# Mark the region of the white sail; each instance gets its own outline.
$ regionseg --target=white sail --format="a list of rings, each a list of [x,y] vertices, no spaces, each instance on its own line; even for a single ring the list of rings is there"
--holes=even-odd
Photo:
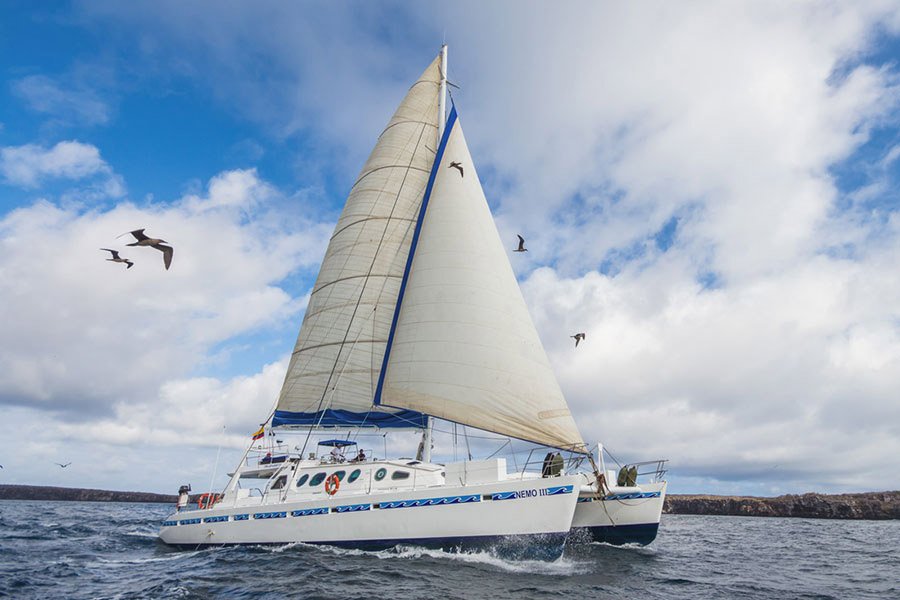
[[[392,339],[379,401],[383,405],[406,408],[482,429],[551,446],[582,449],[584,445],[541,344],[501,242],[454,110],[449,119],[432,189],[426,205]]]
[[[411,88],[386,127],[353,186],[328,247],[306,311],[273,418],[273,425],[345,425],[422,426],[423,416],[395,410],[371,411],[390,327],[416,221],[437,145],[440,74],[438,57]]]

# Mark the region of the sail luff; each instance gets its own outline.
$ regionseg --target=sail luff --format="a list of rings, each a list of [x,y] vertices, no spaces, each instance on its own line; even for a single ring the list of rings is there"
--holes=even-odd
[[[553,447],[584,450],[584,445],[546,356],[498,234],[464,138],[456,111],[452,109],[429,183],[428,201],[423,206],[403,282],[378,398],[379,404],[412,410],[470,426]]]
[[[444,128],[422,201],[412,238],[406,264],[401,282],[382,365],[374,399],[374,405],[381,405],[385,377],[388,368],[391,350],[403,302],[404,293],[408,282],[428,205],[440,165],[442,161],[450,133],[457,117],[455,107],[453,107]]]

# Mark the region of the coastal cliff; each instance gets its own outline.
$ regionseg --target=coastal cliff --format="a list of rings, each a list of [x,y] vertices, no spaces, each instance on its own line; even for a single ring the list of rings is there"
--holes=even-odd
[[[875,520],[900,519],[900,491],[887,491],[832,495],[813,493],[798,495],[784,495],[776,497],[749,497],[698,495],[670,495],[665,498],[664,513],[675,514],[786,517],[818,518],[829,519],[868,519]]]

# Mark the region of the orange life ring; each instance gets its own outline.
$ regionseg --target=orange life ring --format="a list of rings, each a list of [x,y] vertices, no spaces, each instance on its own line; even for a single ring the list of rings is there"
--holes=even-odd
[[[204,509],[212,507],[213,505],[221,499],[221,495],[216,493],[204,493],[199,496],[197,503],[199,509]]]
[[[337,475],[333,473],[325,479],[325,490],[327,494],[332,496],[337,493],[340,486],[340,480]]]

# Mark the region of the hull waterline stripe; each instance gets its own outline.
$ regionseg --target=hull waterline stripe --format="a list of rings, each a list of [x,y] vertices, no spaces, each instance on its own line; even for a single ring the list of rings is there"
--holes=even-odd
[[[457,112],[454,105],[450,112],[434,161],[424,195],[412,239],[406,265],[400,287],[380,373],[374,399],[374,405],[381,405],[381,400],[384,380],[403,299],[410,272],[428,204],[436,178],[453,126],[457,119]]]

